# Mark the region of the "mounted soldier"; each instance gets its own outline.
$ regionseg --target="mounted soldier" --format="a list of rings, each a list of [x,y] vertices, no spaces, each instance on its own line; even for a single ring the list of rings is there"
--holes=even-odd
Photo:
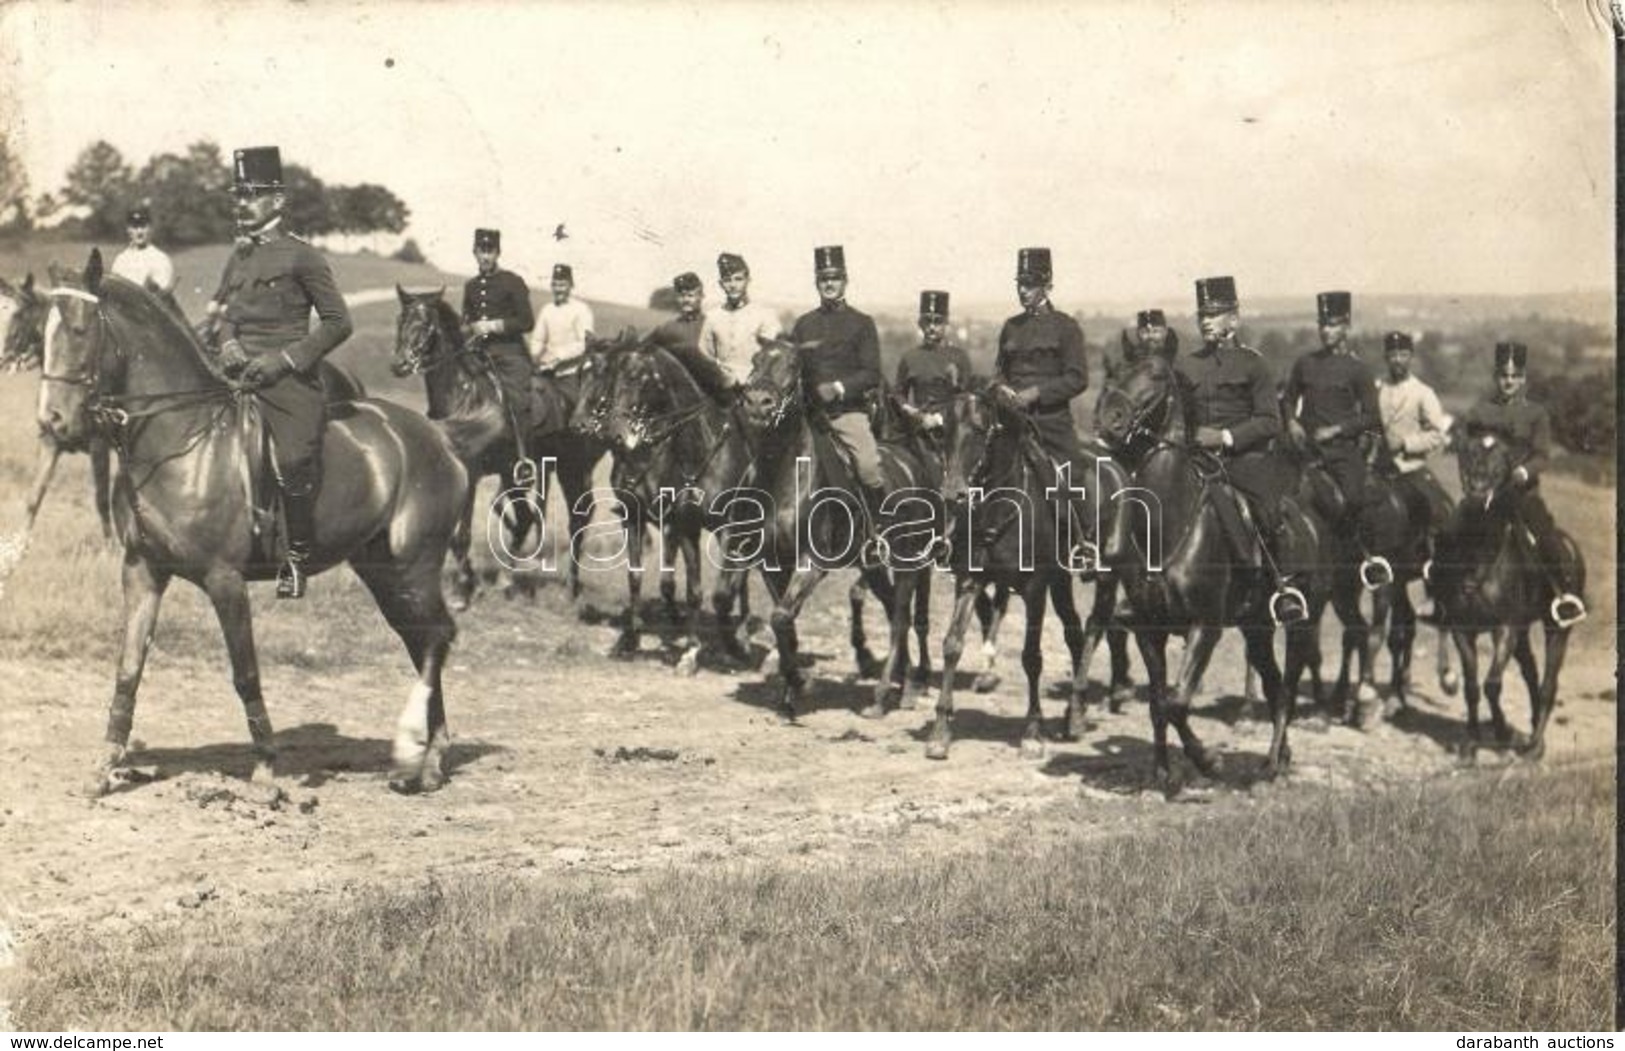
[[[1049,248],[1023,248],[1018,252],[1017,295],[1024,311],[1006,320],[999,337],[992,393],[1003,406],[1019,411],[1030,420],[1039,443],[1053,462],[1070,462],[1079,458],[1078,442],[1070,410],[1070,401],[1089,387],[1083,332],[1074,319],[1054,309],[1050,301],[1053,273]]]
[[[533,369],[524,344],[524,335],[532,330],[535,323],[527,285],[516,273],[499,268],[502,235],[498,229],[476,228],[472,249],[479,272],[465,284],[461,316],[463,339],[484,353],[497,380],[521,458],[524,454],[524,443],[537,423],[532,381]]]
[[[717,258],[719,282],[724,294],[724,303],[721,309],[705,315],[699,339],[699,352],[720,369],[731,388],[736,389],[750,371],[752,358],[765,342],[778,338],[782,334],[778,315],[768,308],[752,302],[749,297],[750,271],[746,260],[738,254],[723,251]]]
[[[1309,612],[1298,589],[1290,588],[1278,568],[1278,552],[1283,528],[1282,501],[1296,491],[1298,479],[1291,466],[1274,452],[1273,443],[1281,428],[1273,373],[1259,352],[1239,342],[1239,304],[1234,278],[1225,275],[1196,281],[1197,313],[1204,344],[1174,366],[1188,392],[1192,444],[1217,456],[1228,482],[1247,500],[1275,589],[1270,603],[1279,623],[1288,624],[1304,619]]]
[[[1390,475],[1409,508],[1412,520],[1425,527],[1430,537],[1444,526],[1452,510],[1452,501],[1427,466],[1426,456],[1445,447],[1453,420],[1446,414],[1433,388],[1410,372],[1415,348],[1410,335],[1393,330],[1385,335],[1384,344],[1388,376],[1377,379],[1377,398],[1383,429],[1383,452],[1376,458],[1379,468]]]
[[[594,318],[590,307],[586,302],[573,298],[573,268],[567,264],[555,264],[552,270],[551,283],[552,300],[540,310],[534,357],[537,366],[543,373],[550,373],[565,361],[583,354],[594,331]]]
[[[919,346],[908,351],[899,362],[896,374],[895,391],[903,411],[927,431],[939,430],[943,425],[946,408],[955,395],[967,389],[972,376],[972,369],[965,350],[947,340],[950,296],[946,291],[929,290],[920,292],[918,322],[922,338]]]
[[[1473,406],[1462,418],[1461,427],[1466,441],[1492,434],[1513,449],[1515,465],[1510,476],[1511,495],[1516,502],[1516,512],[1533,544],[1536,560],[1558,593],[1550,608],[1553,620],[1570,625],[1585,617],[1587,610],[1579,593],[1583,570],[1576,565],[1539,492],[1540,474],[1547,465],[1551,447],[1551,423],[1547,409],[1527,396],[1528,346],[1517,342],[1501,342],[1495,348],[1496,392]],[[1459,507],[1439,543],[1442,549],[1458,531]]]
[[[1138,311],[1135,330],[1123,329],[1120,339],[1124,362],[1131,365],[1152,354],[1160,355],[1171,366],[1178,353],[1178,334],[1168,326],[1164,311],[1157,308]]]
[[[727,406],[732,404],[735,381],[711,358],[702,353],[699,342],[707,320],[702,311],[704,293],[702,280],[694,272],[686,272],[674,278],[671,286],[676,298],[678,314],[652,330],[645,342],[665,350],[680,362],[704,391],[718,404]]]
[[[111,269],[112,273],[151,290],[180,316],[185,317],[174,295],[177,279],[172,259],[151,241],[152,221],[150,210],[144,206],[137,206],[128,211],[126,225],[129,244],[114,259]]]
[[[1374,453],[1381,434],[1381,418],[1374,377],[1370,369],[1354,355],[1348,338],[1352,315],[1352,296],[1346,291],[1319,293],[1317,307],[1321,348],[1300,357],[1294,364],[1283,393],[1289,435],[1294,447],[1313,455],[1336,484],[1338,503],[1319,509],[1335,527],[1354,536],[1365,503],[1367,459]]]
[[[818,247],[815,251],[815,282],[821,305],[797,319],[790,336],[791,343],[808,346],[802,358],[802,381],[805,398],[823,409],[831,438],[846,457],[861,486],[870,524],[877,522],[884,495],[878,448],[867,410],[869,396],[881,383],[878,331],[872,318],[846,304],[847,273],[842,245]]]
[[[321,481],[321,447],[326,398],[315,365],[351,335],[353,324],[327,261],[317,249],[282,228],[287,202],[278,147],[241,148],[234,153],[234,189],[238,246],[228,261],[215,298],[207,305],[208,332],[221,338],[216,352],[223,370],[243,387],[253,390],[271,439],[276,474],[282,489],[288,552],[277,578],[277,598],[302,599],[306,588],[306,569],[315,541],[314,509]],[[312,309],[318,317],[316,328],[309,327]]]

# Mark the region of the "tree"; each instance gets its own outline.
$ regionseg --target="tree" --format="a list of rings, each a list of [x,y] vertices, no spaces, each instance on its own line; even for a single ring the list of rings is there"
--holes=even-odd
[[[410,210],[397,196],[382,185],[364,183],[353,186],[335,186],[330,195],[335,229],[344,233],[372,233],[377,232],[400,233],[405,229]]]
[[[20,158],[12,153],[10,145],[4,138],[0,138],[0,231],[26,230],[32,225],[28,199],[28,180]]]
[[[234,210],[229,194],[232,173],[223,160],[219,147],[212,142],[200,141],[188,147],[186,155],[162,154],[150,159],[137,177],[132,202],[144,201],[153,212],[153,237],[160,244],[181,246],[221,242],[233,236]]]
[[[132,173],[119,151],[104,140],[99,140],[82,151],[68,172],[62,196],[68,203],[87,210],[82,222],[85,235],[98,239],[115,239],[121,237],[124,225],[124,204],[131,197]]]
[[[289,230],[305,235],[319,235],[331,232],[335,229],[335,219],[332,205],[323,182],[308,169],[296,164],[283,164],[283,176],[286,198],[285,222]]]

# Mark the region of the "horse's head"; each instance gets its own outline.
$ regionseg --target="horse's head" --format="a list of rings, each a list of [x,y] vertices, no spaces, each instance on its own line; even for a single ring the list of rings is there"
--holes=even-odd
[[[1459,467],[1465,503],[1489,508],[1496,495],[1507,482],[1515,466],[1513,449],[1498,436],[1492,433],[1469,434],[1459,442]]]
[[[743,413],[746,424],[758,432],[775,430],[799,411],[802,395],[801,353],[817,344],[796,344],[784,339],[761,340],[761,348],[753,357],[751,370],[744,386]]]
[[[0,278],[0,294],[13,301],[15,306],[7,324],[3,347],[0,351],[0,367],[14,370],[31,369],[39,366],[42,360],[45,321],[50,309],[50,300],[34,290],[34,276],[31,271],[20,286],[14,286]]]
[[[654,348],[641,346],[620,352],[616,365],[616,377],[609,398],[609,426],[605,438],[618,448],[631,454],[655,436],[653,429],[659,420],[677,410],[673,380],[662,366],[661,356]]]
[[[422,292],[408,292],[397,284],[396,289],[401,306],[397,324],[397,336],[391,370],[398,376],[407,376],[437,367],[457,349],[445,330],[442,314],[445,288]]]
[[[1175,420],[1177,379],[1171,366],[1160,356],[1150,355],[1133,362],[1121,365],[1108,377],[1096,410],[1096,428],[1102,440],[1114,451],[1126,453],[1143,441],[1164,437]]]
[[[101,306],[102,260],[99,250],[93,249],[83,275],[50,265],[49,274],[52,286],[46,294],[49,304],[42,344],[42,375],[37,419],[43,433],[62,447],[73,448],[86,442],[91,424],[88,411],[99,394],[105,391],[109,372],[116,366],[110,333]]]
[[[962,391],[955,396],[944,413],[943,446],[943,498],[951,505],[963,503],[968,497],[969,490],[983,472],[992,439],[999,426],[998,410],[986,394],[979,391]]]

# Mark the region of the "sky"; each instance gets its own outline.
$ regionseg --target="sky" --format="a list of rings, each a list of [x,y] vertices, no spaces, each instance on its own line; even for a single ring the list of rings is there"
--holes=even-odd
[[[958,300],[1013,303],[1016,249],[1043,244],[1055,253],[1055,302],[1071,311],[1141,304],[1187,310],[1196,277],[1233,273],[1243,295],[1307,295],[1328,288],[1395,294],[1539,293],[1613,289],[1613,45],[1592,0],[1075,2],[761,3],[258,3],[14,2],[0,8],[0,124],[25,159],[34,192],[57,189],[78,151],[104,137],[133,163],[206,137],[224,147],[273,144],[329,182],[386,184],[412,208],[411,233],[443,268],[468,271],[473,227],[502,228],[505,264],[536,285],[555,261],[572,263],[583,296],[635,303],[685,269],[714,282],[717,252],[739,251],[751,262],[757,299],[789,307],[813,303],[812,248],[844,244],[853,305],[911,303],[921,288],[947,288]]]

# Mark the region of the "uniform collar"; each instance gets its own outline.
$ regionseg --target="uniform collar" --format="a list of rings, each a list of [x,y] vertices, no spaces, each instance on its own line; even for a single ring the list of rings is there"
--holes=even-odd
[[[819,305],[819,310],[826,313],[836,313],[841,311],[847,307],[847,302],[843,299],[832,302],[821,301]]]
[[[723,306],[724,311],[733,312],[742,309],[749,304],[748,296],[741,298],[737,304],[725,300]]]

